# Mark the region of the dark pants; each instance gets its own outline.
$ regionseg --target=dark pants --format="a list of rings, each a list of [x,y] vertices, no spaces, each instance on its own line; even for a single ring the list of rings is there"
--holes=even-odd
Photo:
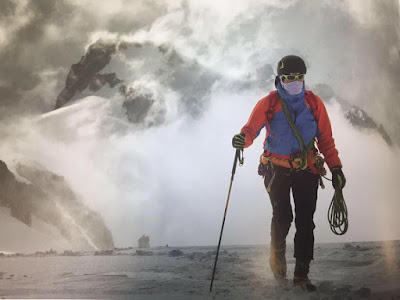
[[[286,260],[285,256],[286,248],[286,237],[289,231],[293,218],[293,214],[290,199],[290,190],[292,190],[295,208],[295,220],[296,230],[294,242],[294,257],[296,258],[295,277],[307,277],[310,262],[313,258],[314,238],[313,232],[315,225],[313,221],[313,217],[316,207],[317,193],[319,181],[319,175],[314,174],[307,171],[295,171],[289,172],[289,169],[276,167],[265,174],[264,183],[267,188],[272,176],[273,172],[277,172],[271,185],[269,195],[273,210],[273,214],[271,224],[271,249],[270,262],[271,268],[276,277],[286,277]]]

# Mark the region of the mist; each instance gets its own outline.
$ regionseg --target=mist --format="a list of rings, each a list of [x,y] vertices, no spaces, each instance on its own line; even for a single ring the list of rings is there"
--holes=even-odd
[[[348,206],[350,227],[346,236],[336,237],[330,231],[326,213],[334,191],[328,182],[326,190],[320,190],[315,217],[317,242],[370,241],[400,239],[400,231],[397,170],[400,166],[399,151],[400,89],[395,78],[400,69],[399,46],[399,1],[313,1],[204,1],[200,4],[183,1],[147,1],[85,2],[71,1],[2,1],[0,60],[3,66],[0,72],[1,126],[2,145],[0,149],[0,159],[10,163],[23,157],[35,160],[66,179],[74,191],[80,195],[86,205],[101,215],[112,234],[116,246],[131,246],[143,234],[150,235],[150,245],[211,245],[217,243],[227,194],[234,154],[230,139],[246,123],[254,104],[274,88],[272,78],[264,78],[261,86],[257,82],[257,69],[268,66],[274,70],[279,59],[288,53],[303,56],[308,67],[306,83],[309,88],[322,83],[330,86],[337,96],[367,111],[377,123],[384,125],[396,145],[390,148],[376,132],[354,128],[344,117],[341,109],[334,97],[326,104],[331,120],[335,140],[348,182],[344,194]],[[151,95],[154,102],[141,123],[129,123],[123,97],[118,90],[105,87],[94,94],[86,90],[78,95],[66,106],[52,112],[57,96],[62,89],[69,69],[98,38],[148,45],[139,49],[131,47],[114,55],[103,72],[114,72],[140,95]],[[269,244],[271,208],[261,177],[256,174],[265,131],[253,145],[245,151],[245,164],[236,171],[223,240],[224,244]],[[156,49],[166,45],[177,54],[174,60]],[[162,122],[153,122],[162,114]]]

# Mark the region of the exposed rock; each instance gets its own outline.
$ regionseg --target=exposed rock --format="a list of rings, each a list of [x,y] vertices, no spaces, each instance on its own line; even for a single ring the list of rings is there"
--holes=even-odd
[[[151,42],[142,43],[140,49],[136,49],[128,54],[130,58],[146,65],[145,69],[142,68],[138,74],[133,75],[131,82],[128,86],[121,85],[120,92],[125,98],[123,106],[126,110],[127,117],[130,122],[143,124],[147,127],[157,126],[165,122],[167,109],[167,100],[163,93],[157,94],[141,83],[142,78],[149,77],[154,84],[159,85],[167,92],[172,93],[178,97],[178,108],[179,112],[186,113],[195,117],[200,116],[208,104],[210,98],[211,88],[220,76],[201,65],[194,59],[187,58],[178,51],[170,44],[157,45]]]
[[[13,257],[22,257],[25,255],[22,253],[14,253],[6,256]]]
[[[369,114],[359,107],[354,105],[351,105],[349,101],[340,98],[336,95],[331,87],[325,84],[317,84],[312,90],[315,94],[319,96],[324,102],[329,103],[336,99],[337,102],[341,107],[344,112],[345,117],[353,126],[361,129],[365,129],[374,130],[382,136],[382,137],[389,146],[393,146],[393,141],[385,129],[382,124],[377,124]]]
[[[382,124],[380,124],[377,129],[377,130],[389,146],[392,146],[393,145],[393,141],[391,137],[389,135],[385,129]]]
[[[96,74],[90,83],[89,90],[95,92],[102,88],[107,82],[111,88],[113,88],[118,84],[123,82],[122,80],[118,79],[115,73],[111,73],[107,74]]]
[[[365,111],[358,107],[342,103],[342,107],[345,108],[345,113],[344,115],[349,121],[352,125],[357,127],[371,129],[377,129],[378,127],[376,123],[374,121]]]
[[[33,209],[33,203],[32,198],[40,197],[44,195],[37,189],[31,187],[23,183],[18,182],[15,177],[13,173],[9,170],[4,162],[0,160],[0,193],[2,196],[0,199],[0,206],[10,207],[11,211],[11,216],[19,220],[29,226],[31,225],[31,213]]]
[[[114,247],[114,250],[117,251],[121,251],[130,250],[134,248],[132,247],[124,247],[120,248],[118,247]]]
[[[62,176],[59,176],[47,170],[42,166],[37,167],[33,166],[29,167],[25,165],[18,164],[16,169],[19,175],[25,178],[31,182],[42,191],[43,191],[48,199],[46,207],[36,205],[37,209],[35,210],[42,219],[59,228],[62,235],[74,244],[78,244],[83,249],[109,249],[114,247],[112,236],[101,217],[98,213],[90,210],[80,201]],[[75,221],[71,224],[71,218]],[[81,234],[83,230],[85,235]]]
[[[138,239],[138,248],[150,248],[149,237],[144,235]]]
[[[132,123],[143,123],[151,107],[155,101],[150,94],[135,94],[133,89],[125,86],[121,86],[120,90],[124,95],[126,99],[124,103],[123,102],[123,106],[127,111],[127,116],[128,120]],[[164,119],[162,116],[159,123],[162,123]]]
[[[196,60],[184,56],[171,44],[156,44],[152,42],[138,43],[131,43],[117,40],[111,41],[100,40],[89,46],[88,50],[78,63],[72,65],[66,80],[66,86],[57,98],[56,109],[72,99],[77,92],[81,92],[87,88],[95,93],[107,84],[112,88],[123,82],[115,73],[99,74],[99,72],[109,64],[113,56],[120,50],[124,50],[132,61],[146,66],[130,77],[130,82],[126,85],[121,85],[119,90],[125,99],[123,103],[128,121],[137,124],[141,124],[147,127],[159,126],[165,122],[168,109],[167,99],[162,92],[158,94],[151,88],[142,83],[142,79],[149,77],[149,81],[159,86],[167,92],[171,92],[178,97],[178,112],[187,113],[195,117],[200,116],[207,108],[213,84],[223,82],[232,90],[265,89],[268,81],[274,81],[274,68],[270,64],[266,64],[256,69],[241,81],[225,78],[201,65]],[[375,121],[371,116],[360,107],[351,105],[349,101],[339,98],[329,85],[320,83],[314,86],[311,90],[317,94],[325,102],[337,101],[342,107],[345,117],[355,127],[377,131],[389,146],[393,146],[393,141],[383,126]],[[25,222],[30,222],[28,214]],[[19,215],[24,212],[14,212]]]
[[[71,250],[66,250],[60,255],[65,256],[77,256],[81,254],[79,252],[75,252]]]
[[[169,257],[178,257],[183,255],[183,252],[182,251],[178,249],[175,249],[168,252],[168,254]]]
[[[57,255],[57,251],[50,249],[50,250],[45,252],[45,254],[52,255]]]
[[[40,251],[36,251],[34,254],[34,256],[53,256],[57,255],[57,251],[55,251],[51,249],[48,251],[44,251],[46,252]]]
[[[154,255],[154,252],[150,251],[138,250],[136,250],[136,255],[141,256],[150,256]]]
[[[112,250],[103,250],[101,251],[95,251],[94,255],[97,256],[106,256],[113,255],[114,253],[114,251]]]
[[[32,215],[57,228],[63,237],[78,249],[109,249],[114,247],[111,233],[107,228],[99,214],[87,208],[80,200],[66,183],[64,178],[49,171],[41,165],[35,163],[29,162],[29,165],[17,164],[16,169],[18,175],[27,180],[30,184],[18,181],[15,177],[13,173],[9,170],[4,162],[0,161],[0,193],[2,196],[0,199],[0,206],[11,207],[11,216],[30,226]]]
[[[125,42],[120,48],[117,42],[107,42],[100,39],[95,43],[90,45],[85,55],[81,57],[81,60],[77,63],[72,65],[66,80],[66,85],[57,98],[55,109],[59,108],[72,99],[76,92],[81,92],[89,86],[90,91],[97,91],[107,83],[112,88],[123,81],[118,79],[115,73],[103,74],[98,74],[110,61],[112,56],[117,52],[119,48],[126,49],[127,45]]]

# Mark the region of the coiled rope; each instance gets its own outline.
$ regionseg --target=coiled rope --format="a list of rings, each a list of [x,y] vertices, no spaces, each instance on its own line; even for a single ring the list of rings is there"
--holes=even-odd
[[[343,195],[342,189],[336,189],[329,208],[328,211],[328,219],[330,226],[332,232],[337,235],[342,235],[346,233],[348,229],[348,213],[346,204]]]
[[[331,202],[329,207],[327,217],[328,215],[328,221],[330,225],[330,228],[333,233],[337,235],[343,235],[347,232],[348,228],[348,213],[342,190],[343,189],[335,189],[334,195]],[[320,175],[320,183],[323,190],[326,186],[323,184],[322,177],[329,181],[333,180],[328,178],[323,174],[323,165],[324,161],[322,160],[316,167]]]

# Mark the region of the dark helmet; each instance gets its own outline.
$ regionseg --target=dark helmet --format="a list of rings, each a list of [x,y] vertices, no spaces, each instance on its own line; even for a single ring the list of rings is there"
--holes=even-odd
[[[306,74],[306,67],[305,63],[303,59],[297,56],[293,55],[289,55],[284,57],[279,61],[279,62],[277,66],[277,73],[278,75],[287,74]]]

